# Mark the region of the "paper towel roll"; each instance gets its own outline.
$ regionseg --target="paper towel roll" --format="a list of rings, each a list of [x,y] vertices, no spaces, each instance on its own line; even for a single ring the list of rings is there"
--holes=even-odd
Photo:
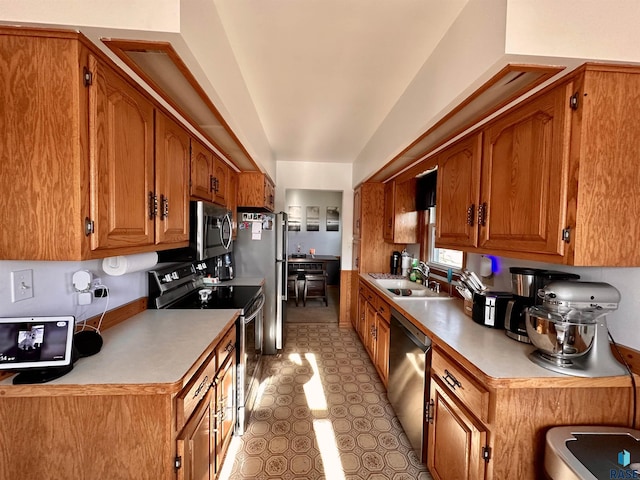
[[[105,273],[112,276],[119,276],[124,274],[147,270],[148,270],[157,264],[158,260],[158,256],[156,252],[151,252],[147,253],[137,254],[132,255],[111,257],[103,259],[102,268]]]

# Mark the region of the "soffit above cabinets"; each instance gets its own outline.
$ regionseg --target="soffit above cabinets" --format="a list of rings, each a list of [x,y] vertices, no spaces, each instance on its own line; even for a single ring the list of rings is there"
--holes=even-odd
[[[112,39],[102,39],[103,43],[110,49],[181,115],[186,119],[227,159],[242,171],[260,171],[256,163],[223,118],[211,100],[169,42],[156,42]]]
[[[368,181],[380,182],[391,179],[419,162],[436,149],[446,143],[516,99],[549,79],[565,68],[561,66],[509,64],[479,88],[471,95],[431,127],[417,139],[373,175]],[[416,176],[411,168],[409,175]]]

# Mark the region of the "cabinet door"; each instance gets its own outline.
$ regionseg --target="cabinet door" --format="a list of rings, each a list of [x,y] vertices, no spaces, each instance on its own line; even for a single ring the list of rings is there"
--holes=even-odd
[[[477,223],[477,210],[479,201],[480,185],[481,151],[481,133],[462,140],[440,154],[438,158],[438,170],[436,220],[436,245],[456,247],[477,247],[478,228]]]
[[[389,358],[390,336],[390,325],[379,315],[377,315],[375,335],[376,343],[376,351],[375,364],[382,378],[384,384],[387,385],[389,369]]]
[[[358,312],[356,318],[356,323],[355,328],[363,344],[365,343],[365,327],[366,307],[367,303],[366,298],[362,295],[358,295]]]
[[[156,186],[155,192],[158,198],[159,208],[156,223],[156,243],[174,243],[187,242],[189,238],[189,196],[188,192],[190,149],[190,138],[188,133],[180,126],[161,112],[156,111],[156,152],[155,156]]]
[[[269,179],[265,175],[265,189],[264,187],[265,195],[265,200],[264,204],[269,210],[273,211],[275,207],[275,188]]]
[[[483,152],[481,193],[482,205],[485,209],[483,223],[480,227],[480,247],[533,253],[562,254],[565,249],[561,237],[565,216],[566,179],[568,164],[568,140],[567,117],[568,101],[564,89],[560,88],[516,110],[490,125],[485,131]]]
[[[212,435],[212,425],[213,417],[211,405],[213,394],[213,389],[209,389],[209,391],[189,420],[180,434],[177,438],[177,456],[182,458],[182,465],[177,471],[177,480],[209,480],[214,478],[213,469],[214,461]]]
[[[237,237],[237,229],[238,225],[237,216],[237,203],[238,181],[238,173],[229,168],[229,173],[227,185],[228,186],[227,201],[227,207],[232,213],[232,238],[235,240]]]
[[[225,207],[227,206],[227,192],[228,188],[227,184],[228,172],[228,167],[221,159],[215,158],[214,177],[214,194],[213,201],[218,204]]]
[[[199,142],[192,139],[191,144],[191,189],[190,194],[193,197],[208,201],[211,201],[213,197],[213,180],[214,158],[212,153],[203,145]]]
[[[483,480],[485,476],[486,464],[482,455],[482,450],[486,443],[486,431],[462,408],[457,405],[432,378],[431,383],[432,419],[429,425],[427,466],[434,479],[441,480]]]
[[[357,188],[354,192],[354,199],[353,222],[353,234],[354,238],[359,238],[361,233],[360,231],[361,219],[361,188]]]
[[[148,245],[154,245],[154,219],[150,213],[153,203],[150,198],[154,190],[154,109],[152,104],[120,76],[91,55],[89,59],[90,68],[93,73],[93,82],[89,90],[89,118],[91,189],[91,203],[92,217],[95,223],[95,233],[92,237],[92,250]]]
[[[360,272],[361,266],[360,258],[361,256],[361,243],[359,239],[355,239],[352,243],[352,270]]]
[[[394,240],[394,232],[395,192],[395,181],[390,181],[384,184],[384,203],[383,238],[392,244]]]
[[[376,312],[375,308],[372,304],[367,301],[365,305],[365,310],[364,333],[363,331],[364,339],[364,344],[367,351],[371,359],[375,361],[375,342],[374,337],[376,316]]]
[[[232,353],[217,374],[216,392],[215,433],[215,471],[216,475],[220,471],[226,450],[228,446],[236,419],[236,410],[235,373],[236,369],[235,356],[235,352]]]

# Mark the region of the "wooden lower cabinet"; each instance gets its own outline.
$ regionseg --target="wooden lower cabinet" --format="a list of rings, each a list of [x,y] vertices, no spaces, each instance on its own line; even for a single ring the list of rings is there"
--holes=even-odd
[[[627,426],[631,424],[633,410],[629,377],[582,378],[566,376],[549,378],[507,379],[482,379],[464,366],[462,359],[455,360],[438,346],[433,348],[430,389],[427,393],[427,466],[435,480],[494,480],[512,478],[533,480],[545,478],[544,465],[545,434],[550,427],[564,425],[598,425]]]
[[[193,415],[177,439],[177,456],[180,467],[177,471],[177,480],[185,480],[208,479],[213,478],[212,466],[214,465],[214,455],[211,438],[213,433],[212,428],[213,421],[212,404],[212,399],[215,393],[210,389],[197,410]]]
[[[380,297],[367,287],[361,282],[359,287],[358,306],[358,312],[354,326],[364,346],[379,374],[382,381],[385,386],[387,385],[389,368],[390,326],[390,306]]]
[[[94,479],[129,480],[134,478],[160,480],[213,480],[219,474],[236,422],[236,399],[235,378],[236,368],[235,343],[228,347],[227,338],[235,338],[235,326],[231,326],[219,342],[226,355],[219,361],[221,348],[214,347],[200,365],[192,366],[185,378],[175,384],[53,385],[13,387],[9,395],[6,390],[0,400],[0,478],[30,480],[53,479]],[[13,388],[20,388],[19,392],[13,394]]]
[[[233,431],[236,420],[236,401],[235,388],[236,366],[235,351],[227,359],[216,376],[215,385],[215,427],[214,431],[215,463],[215,477],[220,472],[226,451],[232,436]]]
[[[376,353],[374,363],[383,380],[383,383],[387,384],[389,372],[389,359],[390,337],[390,326],[388,322],[383,319],[378,315],[375,329]]]
[[[431,383],[430,395],[432,403],[431,408],[431,416],[428,440],[429,444],[427,462],[429,470],[434,479],[440,480],[447,479],[468,480],[485,478],[486,463],[482,456],[482,450],[486,443],[486,430],[469,412],[447,396],[443,388],[439,386],[438,381],[434,380]]]

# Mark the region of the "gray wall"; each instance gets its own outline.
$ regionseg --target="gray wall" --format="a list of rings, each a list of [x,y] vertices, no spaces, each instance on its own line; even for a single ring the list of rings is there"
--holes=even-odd
[[[299,232],[291,231],[287,233],[289,242],[288,253],[295,253],[299,244],[303,253],[309,253],[309,249],[314,248],[317,255],[341,255],[341,242],[343,229],[342,212],[342,192],[321,190],[286,189],[284,211],[289,212],[289,206],[301,206],[301,228]],[[307,231],[306,210],[307,206],[317,206],[320,210],[320,220],[319,231]],[[339,230],[327,232],[326,227],[326,214],[327,207],[339,207],[340,217]]]

